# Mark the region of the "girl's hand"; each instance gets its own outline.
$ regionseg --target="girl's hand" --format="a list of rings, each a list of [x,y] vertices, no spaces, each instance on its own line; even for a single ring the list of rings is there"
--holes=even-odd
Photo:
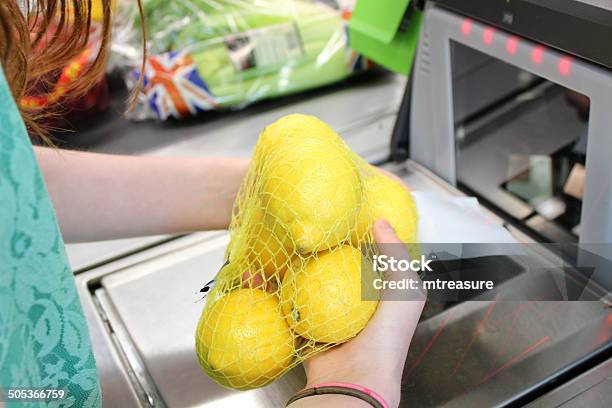
[[[306,389],[323,382],[344,382],[353,383],[367,387],[384,397],[390,407],[398,407],[400,400],[400,388],[403,369],[409,346],[425,302],[425,295],[420,295],[417,300],[405,301],[393,301],[381,300],[375,313],[365,328],[352,340],[339,346],[316,355],[312,357],[304,363],[307,379]],[[406,259],[410,256],[387,221],[382,219],[375,222],[373,229],[374,236],[381,252],[399,259]],[[323,395],[304,398],[291,404],[291,408],[304,407],[370,407],[367,403],[353,397],[338,395]]]

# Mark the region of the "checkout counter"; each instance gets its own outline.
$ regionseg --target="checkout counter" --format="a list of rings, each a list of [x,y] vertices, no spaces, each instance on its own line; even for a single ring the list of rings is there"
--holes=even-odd
[[[601,63],[523,37],[459,6],[457,1],[427,2],[415,65],[409,81],[393,75],[373,79],[353,88],[335,88],[288,105],[268,104],[183,129],[179,140],[146,132],[99,146],[101,151],[155,155],[249,155],[263,126],[293,111],[317,115],[334,127],[357,153],[399,175],[412,189],[455,197],[477,196],[489,221],[507,230],[518,243],[529,243],[542,258],[553,262],[566,254],[553,254],[538,242],[612,243],[612,163],[609,159],[612,114],[603,112],[606,106],[612,110],[612,65]],[[217,273],[228,238],[227,232],[219,231],[176,237],[157,237],[68,246],[100,373],[105,407],[281,407],[305,382],[301,366],[265,388],[243,392],[222,389],[200,371],[194,350],[194,329],[203,305],[196,291]],[[428,305],[418,327],[408,357],[402,382],[402,406],[434,407],[513,406],[576,406],[605,407],[612,405],[612,317],[608,276],[595,279],[597,301],[562,302],[473,300],[440,306]],[[567,181],[577,165],[586,168],[585,188],[581,195],[567,187]],[[530,286],[529,275],[518,271],[502,284],[509,292]],[[401,161],[389,162],[399,145],[407,155]],[[604,19],[612,28],[611,9]],[[596,210],[597,221],[588,215]]]

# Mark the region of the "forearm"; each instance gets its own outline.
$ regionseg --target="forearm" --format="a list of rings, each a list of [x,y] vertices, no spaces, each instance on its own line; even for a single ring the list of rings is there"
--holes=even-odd
[[[58,219],[64,238],[68,242],[78,242],[215,229],[228,228],[232,205],[248,165],[247,159],[213,158],[168,158],[107,155],[43,148],[37,148],[36,152]]]

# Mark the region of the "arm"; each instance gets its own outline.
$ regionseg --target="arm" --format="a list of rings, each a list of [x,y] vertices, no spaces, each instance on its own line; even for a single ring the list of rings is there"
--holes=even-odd
[[[46,148],[34,148],[53,203],[64,239],[68,242],[79,242],[111,239],[227,228],[229,223],[232,205],[248,166],[248,160],[235,158],[163,158],[108,155]]]

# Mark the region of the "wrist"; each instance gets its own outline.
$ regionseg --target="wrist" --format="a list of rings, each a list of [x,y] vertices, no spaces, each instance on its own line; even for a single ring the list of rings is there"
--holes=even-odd
[[[286,407],[291,408],[320,408],[344,408],[348,406],[352,408],[372,408],[370,404],[364,401],[355,398],[351,396],[336,394],[327,394],[323,395],[315,395],[303,398],[293,402]]]
[[[307,383],[304,389],[312,388],[315,386],[326,383],[344,383],[353,384],[368,388],[381,396],[387,403],[391,407],[395,407],[399,406],[401,394],[401,378],[390,378],[376,373],[376,369],[369,373],[355,373],[339,375],[319,376],[308,377]]]

